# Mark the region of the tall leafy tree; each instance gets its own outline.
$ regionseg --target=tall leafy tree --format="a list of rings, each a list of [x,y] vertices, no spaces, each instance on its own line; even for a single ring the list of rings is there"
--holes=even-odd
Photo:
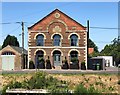
[[[2,47],[3,48],[7,46],[7,45],[18,46],[19,48],[19,43],[16,37],[14,36],[8,35],[4,41]]]
[[[94,48],[95,53],[96,52],[100,52],[98,50],[98,48],[95,44],[90,38],[89,40],[88,47],[90,48]]]
[[[94,52],[91,54],[89,54],[89,57],[95,57],[99,55],[98,47],[96,45],[91,39],[89,39],[88,46],[88,48],[94,48]]]
[[[120,65],[120,44],[118,43],[114,43],[112,44],[106,45],[102,51],[101,50],[100,55],[111,56],[113,56],[114,61],[116,62],[116,67],[119,63]]]

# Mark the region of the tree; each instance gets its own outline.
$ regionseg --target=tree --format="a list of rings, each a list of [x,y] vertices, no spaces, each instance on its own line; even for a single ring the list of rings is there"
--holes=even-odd
[[[107,45],[106,45],[102,51],[101,50],[100,55],[109,56],[113,56],[114,61],[116,62],[116,67],[120,62],[120,44],[118,43],[113,42],[115,43]]]
[[[90,57],[95,57],[99,55],[98,47],[96,46],[94,42],[90,39],[89,38],[88,47],[89,48],[94,48],[94,52],[93,53],[88,55]]]
[[[90,48],[94,48],[95,53],[96,52],[100,52],[98,50],[98,48],[95,44],[90,38],[89,40],[88,47]]]
[[[18,46],[19,48],[19,43],[16,37],[14,36],[8,35],[4,41],[2,47],[3,48],[7,46],[7,45]]]

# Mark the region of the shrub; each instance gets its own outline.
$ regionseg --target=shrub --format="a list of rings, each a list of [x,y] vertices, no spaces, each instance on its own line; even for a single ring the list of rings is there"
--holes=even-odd
[[[43,57],[39,57],[38,60],[39,64],[38,62],[37,67],[39,69],[45,69],[45,61]]]
[[[52,69],[51,63],[48,55],[48,59],[46,61],[46,69]]]
[[[62,63],[67,64],[68,64],[68,61],[65,55],[65,58],[62,62]]]
[[[64,81],[60,81],[55,78],[51,77],[53,76],[48,76],[47,73],[43,72],[37,72],[28,80],[24,80],[23,82],[11,81],[8,85],[4,86],[2,92],[5,93],[7,88],[11,88],[9,89],[13,88],[17,88],[32,89],[45,89],[49,90],[50,93],[57,93],[61,92],[64,93],[68,92],[68,86],[66,82]]]
[[[118,85],[120,85],[120,79],[118,82]]]
[[[29,69],[35,69],[35,66],[33,61],[31,60],[29,63]]]
[[[8,85],[4,86],[2,90],[2,95],[7,95],[5,94],[7,89],[10,88],[8,89],[15,88],[21,88],[22,86],[22,84],[20,82],[14,81],[15,82],[11,81]]]
[[[62,69],[69,69],[68,61],[66,57],[65,58],[62,62],[63,64],[62,65]]]
[[[114,89],[114,87],[110,86],[108,89],[111,91],[115,90]]]
[[[88,84],[89,78],[88,79],[84,77],[84,79]]]
[[[82,63],[81,61],[81,64],[85,64],[84,60]]]
[[[92,86],[87,89],[88,88],[85,88],[83,84],[80,84],[76,86],[74,92],[76,94],[80,95],[80,93],[87,93],[85,95],[90,93],[94,93],[92,95],[96,93],[99,93],[99,91],[97,90]]]
[[[78,84],[80,85],[76,86],[74,92],[77,93],[86,93],[87,91],[87,90],[82,84]]]
[[[82,70],[86,70],[85,62],[81,62],[81,68]]]
[[[94,84],[97,85],[99,85],[103,87],[105,86],[102,82],[98,81]]]
[[[43,62],[44,62],[44,58],[43,57],[39,57],[38,60],[40,63]]]
[[[100,92],[92,86],[91,86],[87,89],[88,93],[94,93],[95,94]]]
[[[73,58],[72,57],[71,62],[78,64],[79,62],[78,58]]]
[[[65,64],[67,63],[68,65],[68,63],[67,59],[66,59],[61,62]]]

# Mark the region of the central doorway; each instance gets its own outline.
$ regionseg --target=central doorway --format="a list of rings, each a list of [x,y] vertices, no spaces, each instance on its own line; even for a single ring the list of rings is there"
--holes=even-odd
[[[43,64],[44,56],[44,52],[40,50],[36,52],[36,61],[35,68],[39,69],[43,69],[44,67],[44,62]]]
[[[53,58],[54,66],[60,66],[61,64],[61,52],[57,50],[53,52]]]

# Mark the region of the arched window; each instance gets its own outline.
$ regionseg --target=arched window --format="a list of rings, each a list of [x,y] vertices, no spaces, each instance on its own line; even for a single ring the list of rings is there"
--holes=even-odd
[[[44,36],[41,34],[39,34],[38,36],[37,34],[36,41],[37,46],[43,46],[44,44]]]
[[[70,36],[70,42],[71,46],[78,46],[78,36],[75,34],[74,34]]]
[[[57,34],[56,33],[53,37],[53,45],[56,46],[60,46],[61,38],[61,36]]]

